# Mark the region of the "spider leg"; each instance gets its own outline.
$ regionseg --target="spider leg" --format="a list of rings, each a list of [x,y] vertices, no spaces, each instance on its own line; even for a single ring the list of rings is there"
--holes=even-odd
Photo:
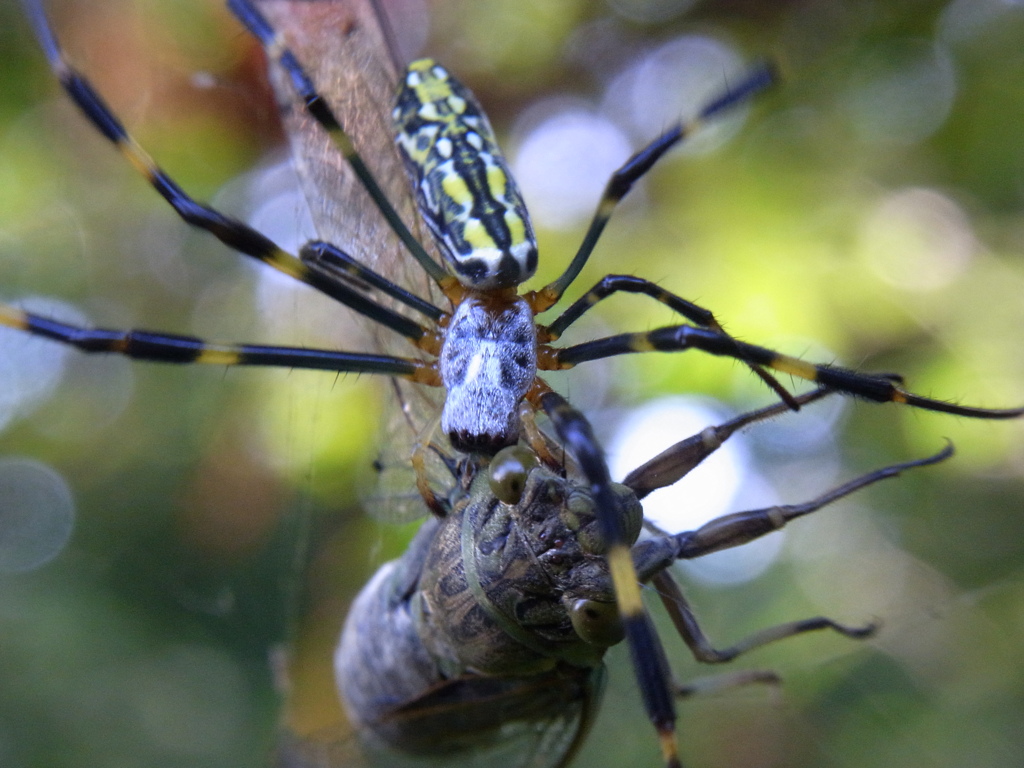
[[[731,357],[746,363],[752,363],[814,382],[824,387],[877,402],[896,402],[923,409],[974,418],[1001,419],[1024,416],[1024,407],[999,409],[963,406],[910,393],[901,387],[901,377],[891,374],[865,374],[843,367],[811,363],[762,347],[740,341],[714,330],[682,325],[657,329],[644,333],[624,334],[595,340],[566,348],[551,351],[555,366],[569,368],[581,362],[623,354],[654,351],[675,352],[697,349],[718,356]]]
[[[193,199],[165,172],[131,136],[89,82],[68,63],[54,33],[38,0],[23,0],[23,4],[36,36],[52,70],[65,91],[95,128],[116,147],[127,160],[171,206],[186,223],[209,232],[227,246],[241,253],[264,263],[322,292],[369,318],[415,341],[424,336],[424,328],[411,320],[373,301],[348,285],[328,279],[312,270],[298,258],[288,253],[264,235],[243,223]]]
[[[705,121],[730,108],[744,102],[758,92],[770,86],[777,78],[774,67],[767,62],[754,68],[738,83],[704,106],[694,119],[677,123],[636,153],[610,177],[586,234],[576,254],[563,274],[553,282],[536,292],[535,299],[538,303],[538,312],[548,308],[559,300],[566,289],[576,278],[588,260],[599,238],[617,205],[633,187],[667,151],[697,130]]]
[[[425,384],[440,383],[431,365],[424,362],[383,355],[280,346],[210,343],[194,337],[134,330],[88,329],[50,319],[6,305],[0,305],[0,325],[24,331],[68,345],[87,353],[113,353],[136,359],[161,362],[280,367],[400,376]]]
[[[546,412],[560,438],[565,441],[590,486],[605,544],[605,555],[612,578],[618,608],[629,647],[635,673],[648,716],[658,734],[666,768],[680,768],[675,732],[676,713],[670,683],[671,675],[665,653],[653,624],[643,604],[629,543],[626,539],[620,504],[612,490],[608,467],[588,421],[561,396],[542,384],[527,397]]]
[[[618,292],[638,293],[648,296],[663,304],[697,325],[725,334],[724,330],[711,311],[664,289],[652,282],[642,278],[626,275],[607,275],[569,307],[551,324],[542,328],[541,337],[544,343],[557,340],[568,327],[599,302]],[[769,386],[791,410],[799,410],[799,405],[790,393],[772,376],[757,364],[747,363],[751,370]]]
[[[545,327],[545,342],[554,341],[561,337],[565,330],[599,302],[618,292],[642,294],[654,299],[699,326],[722,330],[711,311],[663,289],[658,285],[648,280],[630,275],[616,275],[610,274],[603,277],[586,293],[578,299],[551,323]]]
[[[310,78],[282,38],[249,0],[229,0],[228,7],[260,42],[268,57],[286,72],[296,93],[305,105],[307,111],[328,133],[351,167],[381,213],[412,255],[437,284],[450,280],[447,271],[431,258],[410,231],[390,202],[325,99],[315,88]]]
[[[445,312],[429,302],[399,286],[355,259],[339,247],[325,241],[312,241],[305,244],[300,248],[299,257],[311,269],[339,279],[345,280],[364,288],[368,287],[394,299],[436,322],[444,316]]]

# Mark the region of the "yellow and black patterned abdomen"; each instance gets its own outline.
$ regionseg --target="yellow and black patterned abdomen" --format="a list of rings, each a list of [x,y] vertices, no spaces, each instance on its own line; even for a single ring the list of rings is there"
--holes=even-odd
[[[483,290],[515,286],[532,276],[537,267],[537,244],[521,194],[498,147],[487,118],[473,95],[441,66],[427,58],[409,64],[393,113],[397,143],[413,181],[418,205],[441,250],[453,275],[468,288]]]

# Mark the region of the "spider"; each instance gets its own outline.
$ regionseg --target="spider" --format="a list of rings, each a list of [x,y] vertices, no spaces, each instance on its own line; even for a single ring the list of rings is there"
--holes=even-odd
[[[113,353],[158,362],[269,366],[387,375],[446,390],[440,428],[455,450],[486,458],[524,439],[538,454],[550,456],[550,449],[531,427],[534,412],[545,414],[585,476],[596,505],[618,607],[650,719],[658,732],[666,766],[678,765],[673,699],[662,671],[660,645],[642,604],[628,541],[601,448],[584,416],[538,376],[538,370],[564,370],[584,362],[630,353],[696,350],[745,362],[792,409],[799,404],[775,379],[771,370],[812,381],[824,388],[878,402],[891,402],[973,418],[1017,418],[1024,408],[990,409],[954,404],[910,393],[895,374],[872,375],[837,366],[814,364],[736,339],[726,333],[710,311],[639,277],[606,275],[548,324],[538,324],[534,317],[555,307],[583,269],[615,207],[662,156],[705,122],[751,97],[774,81],[772,67],[762,65],[703,107],[695,119],[674,125],[634,155],[612,175],[581,245],[560,277],[540,289],[521,293],[517,290],[537,269],[538,250],[525,205],[478,102],[445,68],[430,59],[415,61],[406,69],[394,108],[396,141],[410,175],[420,212],[444,266],[434,260],[395,210],[330,105],[259,10],[247,0],[229,0],[229,6],[264,47],[311,118],[329,135],[396,236],[449,303],[445,309],[395,284],[330,242],[313,241],[294,256],[248,225],[195,200],[169,177],[131,137],[86,79],[67,62],[37,0],[23,1],[50,67],[79,109],[189,225],[205,230],[241,254],[259,260],[342,303],[384,329],[408,340],[426,358],[248,344],[215,344],[196,338],[156,332],[82,328],[10,307],[0,307],[0,323],[94,353]],[[641,293],[669,307],[687,322],[646,332],[617,335],[565,347],[553,346],[562,334],[594,305],[618,292]],[[447,508],[427,484],[420,455],[413,455],[419,489],[429,509],[442,516]]]

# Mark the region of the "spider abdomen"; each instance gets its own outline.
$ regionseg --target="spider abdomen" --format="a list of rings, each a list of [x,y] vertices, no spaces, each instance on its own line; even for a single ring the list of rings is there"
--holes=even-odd
[[[537,245],[526,207],[485,115],[472,93],[438,64],[426,58],[409,64],[393,114],[397,130],[396,141],[411,176],[419,208],[454,276],[467,287],[486,290],[516,286],[534,274],[537,264]]]

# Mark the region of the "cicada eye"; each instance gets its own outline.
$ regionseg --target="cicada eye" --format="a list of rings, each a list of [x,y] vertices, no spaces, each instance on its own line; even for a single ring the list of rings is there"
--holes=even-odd
[[[601,647],[609,647],[618,643],[624,638],[624,632],[616,603],[597,601],[589,599],[576,599],[569,608],[569,616],[573,627],[578,636],[587,643]]]
[[[538,465],[536,455],[528,449],[517,445],[504,448],[495,455],[489,466],[489,483],[491,490],[498,499],[508,504],[515,504],[519,502],[525,489],[529,472]]]

